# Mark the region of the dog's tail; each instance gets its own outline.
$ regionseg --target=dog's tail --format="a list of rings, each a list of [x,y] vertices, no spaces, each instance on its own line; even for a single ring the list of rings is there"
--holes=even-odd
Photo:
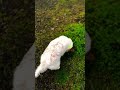
[[[35,78],[36,78],[41,74],[39,73],[44,73],[47,69],[46,65],[42,64],[40,64],[37,68],[35,72]]]

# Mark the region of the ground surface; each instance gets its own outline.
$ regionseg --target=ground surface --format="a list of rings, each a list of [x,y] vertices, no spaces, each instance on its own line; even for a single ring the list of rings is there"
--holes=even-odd
[[[120,4],[119,0],[117,1],[112,0],[106,1],[97,0],[93,2],[86,0],[86,29],[89,33],[91,37],[94,44],[92,44],[91,59],[87,59],[86,64],[86,90],[120,90],[120,82],[119,84],[120,76],[120,51],[120,33],[120,27],[119,29],[120,21],[120,16],[119,18],[120,12],[120,7],[116,7],[116,5],[120,6]],[[33,43],[34,41],[34,25],[33,28],[34,22],[34,18],[30,13],[31,10],[26,10],[30,8],[30,5],[26,3],[23,8],[23,3],[16,3],[16,0],[14,0],[14,2],[5,5],[9,7],[2,6],[2,12],[0,12],[0,18],[3,18],[0,22],[0,29],[1,27],[0,34],[0,74],[1,72],[0,79],[0,83],[2,90],[10,90],[12,87],[13,72],[16,67],[20,62],[22,58],[27,51]],[[71,23],[78,22],[80,21],[84,23],[84,6],[83,1],[79,0],[80,2],[76,4],[71,3],[69,4],[61,5],[61,9],[58,4],[55,9],[53,9],[57,3],[58,0],[40,0],[40,3],[38,3],[39,8],[36,9],[36,23],[36,37],[39,42],[35,42],[37,43],[36,60],[39,60],[39,57],[49,42],[50,41],[56,37],[60,35],[58,34],[54,34],[53,36],[53,33],[59,33],[58,31],[62,32],[63,28],[63,25],[66,25]],[[40,77],[38,79],[36,82],[37,89],[42,87],[46,88],[57,88],[57,90],[62,89],[62,88],[66,90],[67,89],[69,90],[68,86],[61,86],[52,82],[54,82],[54,77],[56,74],[58,72],[63,79],[64,80],[58,79],[57,80],[61,83],[62,80],[62,83],[66,82],[66,77],[63,78],[63,76],[69,75],[65,73],[61,73],[64,71],[60,70],[61,74],[59,71],[54,72],[55,71],[48,71]],[[71,53],[67,53],[62,60],[64,60],[64,58],[67,58],[67,61],[71,60],[69,56],[67,56]],[[63,67],[65,67],[66,63],[67,62],[63,62]],[[71,79],[71,83],[73,83],[74,79],[72,77]],[[30,17],[32,19],[33,17],[33,22],[31,23]],[[51,16],[54,17],[52,21]],[[65,1],[63,0],[59,0],[63,2]],[[62,9],[66,7],[67,9]],[[66,12],[64,15],[62,13]],[[70,56],[74,55],[72,53]],[[46,7],[46,4],[47,4],[48,7]],[[104,6],[108,6],[107,8]],[[82,12],[83,10],[83,13],[79,13]],[[47,2],[52,2],[50,3]],[[64,5],[69,5],[67,6]],[[67,12],[67,17],[66,15]]]
[[[119,83],[120,77],[120,30],[119,26],[120,22],[120,16],[119,18],[120,13],[119,11],[120,9],[119,4],[120,6],[120,2],[119,2],[112,0],[105,1],[97,0],[93,2],[86,0],[86,21],[85,20],[86,28],[87,32],[89,33],[92,39],[92,45],[91,56],[87,58],[86,59],[86,64],[85,69],[86,75],[86,90],[120,90],[120,81]]]
[[[21,61],[26,52],[27,52],[34,42],[34,23],[34,5],[31,1],[29,4],[29,2],[22,4],[24,3],[20,0],[19,1],[13,0],[12,2],[10,1],[0,1],[0,36],[0,75],[0,89],[3,90],[11,90],[12,88],[13,81],[13,77],[14,71],[16,67]]]
[[[62,57],[61,61],[61,63],[62,61],[60,70],[54,71],[47,70],[49,71],[47,71],[38,78],[36,80],[36,90],[40,90],[38,89],[45,90],[51,90],[49,89],[56,90],[84,90],[84,75],[85,57],[84,59],[85,54],[80,56],[81,55],[76,54],[76,52],[81,50],[81,53],[84,53],[85,45],[85,41],[83,37],[83,42],[79,42],[79,33],[81,33],[80,37],[81,36],[85,37],[84,36],[84,29],[80,27],[79,27],[78,23],[83,23],[84,25],[84,21],[85,9],[84,0],[49,0],[43,1],[45,0],[39,0],[41,1],[36,1],[36,34],[35,32],[36,38],[36,49],[37,47],[36,54],[36,67],[39,63],[39,58],[42,53],[51,40],[55,38],[60,35],[65,34],[69,36],[74,39],[75,39],[74,37],[78,38],[74,41],[76,42],[78,40],[79,43],[84,43],[83,44],[83,48],[79,50],[78,49],[77,44],[80,45],[77,43],[75,43],[75,50],[72,52],[67,53]],[[74,34],[72,34],[70,30],[67,33],[66,30],[68,30],[68,27],[72,28],[74,26],[73,31],[75,30]],[[81,31],[79,29],[83,30],[77,34],[76,30],[77,30]]]

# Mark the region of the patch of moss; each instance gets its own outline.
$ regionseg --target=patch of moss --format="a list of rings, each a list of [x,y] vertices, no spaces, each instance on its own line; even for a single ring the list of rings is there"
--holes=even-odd
[[[62,34],[72,39],[74,44],[74,52],[69,52],[64,55],[62,59],[62,63],[63,63],[60,70],[57,73],[56,71],[55,81],[60,84],[63,85],[69,85],[70,89],[71,90],[82,90],[84,89],[80,89],[84,87],[84,82],[85,84],[84,80],[85,76],[84,78],[85,70],[84,71],[85,66],[85,28],[83,24],[73,23],[74,24],[70,24],[66,26],[65,26],[64,30],[65,30]]]
[[[120,20],[119,14],[120,16],[120,9],[119,5],[120,3],[113,1],[103,1],[97,0],[96,2],[92,2],[86,1],[87,2],[86,9],[87,14],[86,15],[86,29],[87,31],[90,35],[93,43],[92,44],[92,51],[94,51],[95,55],[94,53],[95,59],[93,63],[92,61],[92,66],[90,63],[86,63],[86,71],[87,69],[86,76],[86,90],[119,90],[120,88],[120,82],[119,84],[120,76],[120,51],[120,36],[119,34],[120,30],[119,26]]]
[[[64,85],[65,85],[69,78],[69,72],[68,74],[67,70],[63,69],[61,69],[57,72],[56,76],[58,77],[55,78],[55,82],[63,86]]]
[[[72,40],[74,44],[75,52],[76,54],[81,56],[84,55],[85,55],[85,26],[84,25],[80,23],[81,24],[76,23],[72,23],[74,24],[71,24],[65,27],[65,31],[64,35],[72,39]]]

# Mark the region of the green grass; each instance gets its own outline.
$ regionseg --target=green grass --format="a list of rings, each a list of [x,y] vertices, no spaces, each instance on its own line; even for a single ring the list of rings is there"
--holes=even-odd
[[[72,24],[71,24],[65,27],[65,31],[64,35],[72,39],[72,41],[73,41],[76,54],[81,57],[81,56],[85,55],[85,51],[84,53],[85,47],[85,26],[84,25],[80,23],[81,24],[74,23]]]
[[[49,33],[50,34],[46,36],[48,37],[43,36],[42,38],[41,35],[42,34],[36,33],[38,39],[36,39],[40,41],[38,42],[37,40],[36,44],[37,48],[41,48],[41,52],[39,50],[38,51],[39,53],[36,53],[36,58],[39,58],[39,54],[42,53],[46,47],[49,42],[56,37],[61,36],[59,35],[64,35],[72,39],[74,44],[74,52],[69,52],[64,55],[61,59],[61,66],[60,70],[54,71],[54,76],[53,74],[54,80],[52,81],[50,81],[54,83],[54,85],[60,88],[61,86],[64,89],[69,87],[70,90],[74,90],[73,89],[78,90],[80,90],[78,89],[83,90],[85,82],[84,80],[85,80],[85,50],[85,28],[84,24],[78,23],[75,23],[71,24],[65,25],[63,31],[65,32],[59,32],[61,33],[56,32],[55,34]],[[40,40],[46,41],[46,45],[45,42],[41,42]],[[39,61],[36,63],[39,64]],[[44,35],[46,35],[45,33]]]
[[[84,18],[85,14],[84,7],[84,0],[82,0],[80,3],[79,0],[60,0],[50,8],[48,5],[49,8],[45,7],[46,8],[37,8],[36,11],[36,34],[35,32],[36,40],[36,67],[39,63],[39,57],[43,52],[51,40],[55,39],[56,38],[61,35],[65,35],[69,37],[73,40],[74,44],[74,52],[65,53],[65,54],[61,59],[61,65],[59,70],[54,71],[50,71],[43,74],[44,76],[45,77],[41,77],[36,80],[36,90],[38,90],[42,88],[61,90],[67,90],[65,89],[72,90],[83,90],[84,84],[85,84],[84,79],[85,75],[84,77],[85,69],[84,71],[85,61],[85,57],[84,59],[85,50],[84,52],[85,46],[85,39],[84,35],[85,29],[84,23],[83,25],[85,19]],[[46,83],[47,81],[47,85],[46,87]],[[45,3],[41,4],[44,5]],[[39,85],[40,83],[40,87]]]
[[[119,26],[120,20],[120,16],[119,18],[120,13],[119,11],[120,7],[117,7],[120,3],[116,1],[108,0],[110,1],[102,1],[98,0],[95,2],[93,2],[85,1],[90,4],[87,4],[86,7],[86,29],[90,34],[93,42],[95,42],[91,45],[93,46],[92,49],[94,50],[95,54],[95,59],[96,57],[95,63],[94,61],[91,67],[91,64],[87,64],[86,70],[89,71],[86,78],[87,82],[86,86],[92,86],[85,89],[89,90],[119,90],[120,88],[120,82],[119,84],[120,76],[120,56],[119,49],[120,43],[120,39],[119,34],[120,30]]]
[[[64,35],[72,39],[74,44],[74,52],[70,52],[65,54],[65,56],[63,56],[61,60],[62,64],[61,63],[61,68],[60,70],[56,72],[55,77],[55,82],[58,83],[60,84],[58,85],[62,85],[64,86],[69,85],[70,90],[79,90],[84,87],[84,82],[85,84],[84,80],[85,76],[84,77],[85,71],[84,67],[85,69],[85,28],[83,24],[73,23],[74,24],[70,24],[66,26],[65,26],[64,30],[66,31],[60,34],[63,35]]]
[[[61,69],[56,73],[55,82],[55,83],[59,83],[57,84],[64,86],[62,85],[66,85],[66,83],[69,79],[69,72],[65,69]]]

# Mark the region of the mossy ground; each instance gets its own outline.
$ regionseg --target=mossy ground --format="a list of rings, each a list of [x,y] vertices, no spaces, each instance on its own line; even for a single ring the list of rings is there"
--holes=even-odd
[[[90,35],[92,39],[92,53],[94,54],[95,58],[93,61],[89,61],[89,63],[86,59],[87,63],[86,61],[86,90],[120,90],[120,81],[119,83],[120,77],[120,38],[120,30],[119,26],[120,20],[119,14],[120,16],[120,6],[119,8],[120,2],[110,0],[106,1],[104,1],[96,0],[95,2],[91,2],[87,0],[86,3],[86,25],[86,29],[87,31]]]
[[[51,90],[49,89],[62,90],[83,90],[84,88],[84,83],[85,85],[84,79],[85,69],[84,71],[85,64],[85,60],[84,55],[85,57],[85,50],[84,52],[85,46],[85,39],[84,35],[85,30],[84,25],[84,13],[85,15],[84,8],[84,0],[59,0],[52,6],[48,8],[47,9],[48,6],[45,7],[44,2],[43,2],[42,6],[44,6],[44,8],[38,8],[36,7],[36,48],[37,48],[36,53],[36,67],[39,63],[39,60],[40,56],[51,40],[61,35],[65,35],[69,37],[73,40],[74,44],[74,50],[75,51],[66,53],[61,59],[61,66],[60,70],[55,71],[51,71],[49,70],[36,79],[36,90],[42,89],[46,89]]]
[[[34,40],[34,15],[33,10],[28,10],[28,4],[29,6],[30,9],[32,7],[32,9],[35,8],[33,6],[28,3],[24,3],[24,5],[23,6],[23,2],[19,1],[14,1],[11,3],[8,1],[3,1],[5,2],[0,1],[1,8],[0,9],[0,75],[0,89],[3,90],[11,90],[13,87],[13,77],[14,71],[17,66],[21,61],[26,52],[27,52],[34,42],[35,38]],[[9,5],[7,4],[10,3]]]

